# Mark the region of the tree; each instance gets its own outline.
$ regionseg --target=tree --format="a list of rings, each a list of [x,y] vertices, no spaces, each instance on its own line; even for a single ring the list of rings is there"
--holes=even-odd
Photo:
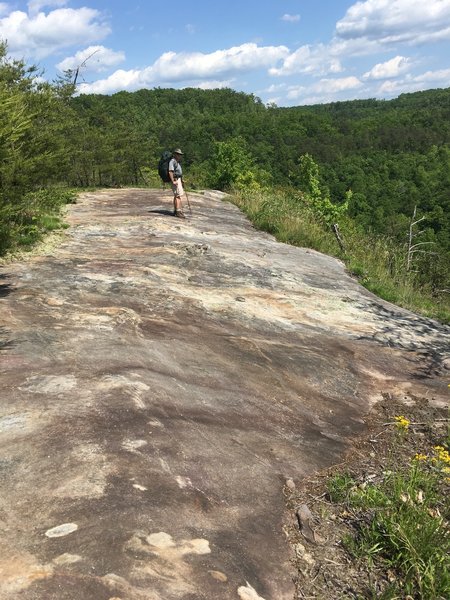
[[[309,154],[303,154],[299,160],[299,176],[298,181],[300,189],[305,193],[306,198],[314,213],[329,226],[333,227],[348,210],[348,203],[351,197],[351,192],[349,189],[345,202],[339,205],[332,203],[328,192],[321,189],[320,182],[319,168],[313,159]]]
[[[245,140],[241,137],[237,137],[225,142],[216,142],[210,162],[210,172],[209,177],[211,186],[221,190],[229,190],[233,188],[256,187],[258,186],[256,179],[254,160],[248,150]]]

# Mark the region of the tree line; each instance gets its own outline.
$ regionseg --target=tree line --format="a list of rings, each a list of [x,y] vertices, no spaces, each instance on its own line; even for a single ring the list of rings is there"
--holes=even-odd
[[[185,169],[191,187],[202,188],[307,191],[306,163],[313,172],[320,198],[327,203],[327,211],[340,208],[355,227],[368,234],[387,236],[400,246],[415,241],[414,270],[420,284],[431,285],[435,293],[448,293],[450,244],[450,88],[402,95],[391,101],[368,99],[311,106],[284,108],[264,104],[255,96],[227,89],[208,90],[190,89],[179,90],[158,88],[104,95],[78,95],[70,73],[51,83],[41,80],[38,68],[7,57],[7,47],[3,42],[0,46],[0,246],[1,253],[18,243],[32,243],[56,219],[58,205],[74,199],[72,189],[96,186],[158,185],[156,165],[163,150],[181,146],[185,154]],[[420,229],[411,225],[420,218]]]

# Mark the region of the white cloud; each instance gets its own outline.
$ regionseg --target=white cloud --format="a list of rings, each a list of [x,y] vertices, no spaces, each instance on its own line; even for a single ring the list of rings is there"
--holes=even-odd
[[[65,6],[68,2],[68,0],[29,0],[28,5],[29,15],[34,15],[38,13],[42,8],[47,7],[61,7]]]
[[[0,17],[3,15],[7,14],[9,12],[9,8],[8,4],[1,2],[0,3]]]
[[[375,96],[381,98],[391,98],[403,93],[410,93],[428,89],[430,85],[426,85],[424,82],[416,81],[414,78],[409,80],[388,80],[382,83],[375,92]]]
[[[412,64],[409,58],[401,56],[397,56],[383,63],[376,64],[370,71],[364,73],[363,77],[366,79],[387,79],[397,77],[411,69]]]
[[[135,70],[129,70],[127,71],[119,69],[107,78],[98,80],[92,83],[82,83],[79,87],[79,92],[87,94],[107,94],[122,90],[134,91],[148,86],[148,82],[147,82],[143,71]]]
[[[247,71],[263,67],[268,67],[286,56],[289,52],[285,46],[272,46],[260,47],[253,43],[247,43],[240,46],[205,54],[199,52],[191,53],[180,53],[168,52],[162,55],[148,70],[150,75],[160,80],[173,81],[196,78],[207,78],[228,72]]]
[[[361,81],[355,76],[350,76],[348,77],[332,79],[322,79],[316,84],[312,88],[315,92],[322,93],[324,92],[331,93],[346,91],[346,90],[359,88],[363,85]]]
[[[392,97],[402,93],[412,92],[429,89],[432,87],[450,87],[450,69],[440,69],[442,70],[428,71],[418,75],[414,76],[409,75],[403,79],[386,81],[381,84],[377,91],[377,96],[382,97]]]
[[[286,88],[286,84],[272,84],[267,88],[262,91],[265,93],[271,93],[278,92]]]
[[[21,11],[13,11],[7,16],[0,19],[0,38],[6,39],[8,43],[8,51],[12,56],[17,55],[41,59],[59,50],[72,45],[89,43],[103,38],[111,32],[109,26],[104,20],[100,12],[94,9],[84,7],[79,9],[60,8],[45,14],[41,12],[30,16]]]
[[[259,47],[253,43],[248,43],[240,46],[213,52],[209,54],[199,53],[183,53],[167,52],[162,55],[150,66],[144,69],[127,71],[119,70],[106,79],[81,86],[82,93],[111,93],[119,89],[134,90],[160,83],[168,83],[216,79],[221,75],[245,72],[260,68],[266,68],[276,63],[290,52],[285,46],[275,46]]]
[[[312,99],[318,102],[331,101],[336,94],[350,90],[354,90],[363,87],[362,83],[357,77],[349,76],[349,77],[330,79],[323,79],[311,85],[305,86],[289,86],[287,96],[291,100],[298,100],[300,97],[304,103],[312,104]],[[305,96],[306,92],[308,95],[308,102]]]
[[[425,42],[436,41],[440,39],[450,39],[450,2],[445,0],[366,0],[357,2],[348,9],[346,14],[336,25],[336,31],[338,36],[345,39],[360,38],[375,40],[382,44],[392,44],[400,42],[416,45]]]
[[[371,56],[402,43],[409,45],[433,42],[450,37],[450,0],[384,0],[363,0],[355,3],[348,9],[345,15],[336,25],[336,34],[330,42],[302,46],[288,55],[281,66],[270,68],[269,73],[273,76],[289,76],[297,74],[320,76],[342,73],[346,64],[352,59],[358,56]],[[366,80],[398,77],[412,68],[411,60],[400,55],[389,61],[377,64],[363,75]]]
[[[205,90],[216,89],[231,88],[235,80],[231,79],[229,80],[215,80],[217,81],[212,80],[204,82],[201,82],[189,87],[193,87]]]
[[[439,70],[433,71],[428,71],[422,74],[415,77],[414,80],[420,82],[428,82],[439,83],[445,87],[450,86],[450,69],[443,69]]]
[[[93,72],[101,72],[122,62],[125,60],[125,54],[122,52],[116,52],[103,46],[90,46],[87,48],[77,52],[74,56],[66,58],[55,66],[61,71],[74,70],[83,65],[85,70]]]
[[[332,47],[322,44],[318,44],[314,46],[310,45],[304,45],[294,52],[288,55],[284,60],[282,66],[278,68],[272,67],[269,71],[270,75],[279,76],[291,75],[298,73],[321,75],[329,73],[339,73],[342,69],[341,64],[338,58],[333,56]]]
[[[297,15],[285,14],[281,17],[281,20],[288,22],[296,22],[300,21],[300,15],[296,14]]]

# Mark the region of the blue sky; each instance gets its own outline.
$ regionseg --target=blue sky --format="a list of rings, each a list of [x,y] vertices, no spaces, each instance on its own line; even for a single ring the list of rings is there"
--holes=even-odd
[[[79,92],[109,94],[123,90],[160,87],[197,87],[205,89],[227,87],[256,95],[265,103],[273,102],[280,106],[301,105],[362,98],[393,98],[402,93],[427,89],[450,87],[450,0],[229,0],[222,2],[199,0],[180,1],[56,0],[0,1],[0,39],[8,41],[8,54],[44,68],[44,77],[51,80],[64,70],[79,68]]]

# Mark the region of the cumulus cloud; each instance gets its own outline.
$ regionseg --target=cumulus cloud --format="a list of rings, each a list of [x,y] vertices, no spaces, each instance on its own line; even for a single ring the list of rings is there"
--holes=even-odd
[[[269,73],[275,76],[283,76],[298,73],[321,75],[329,73],[339,73],[342,69],[339,59],[333,55],[332,47],[322,44],[318,44],[314,46],[310,45],[302,46],[294,52],[290,54],[284,59],[283,63],[280,68],[274,67],[270,68]]]
[[[346,92],[363,88],[363,83],[357,77],[352,76],[340,78],[330,79],[325,78],[311,85],[306,86],[302,85],[296,86],[289,86],[287,96],[288,100],[295,101],[301,100],[302,104],[314,104],[335,101],[337,95],[341,94],[345,95]]]
[[[378,87],[377,94],[378,97],[392,97],[402,93],[412,92],[430,89],[430,87],[450,87],[450,69],[439,69],[441,70],[429,71],[413,76],[409,75],[402,79],[385,81]]]
[[[396,77],[408,71],[412,67],[411,61],[409,58],[401,56],[397,56],[383,63],[376,64],[370,71],[364,73],[363,77],[366,79],[387,79]]]
[[[300,21],[300,15],[296,14],[297,15],[285,14],[280,19],[286,22],[296,22]]]
[[[233,84],[235,80],[231,79],[229,80],[212,80],[195,84],[189,86],[205,90],[217,89],[230,88]]]
[[[28,10],[30,15],[33,15],[39,12],[42,8],[47,7],[61,7],[65,6],[68,2],[68,0],[30,0],[28,3]]]
[[[435,84],[440,84],[446,87],[450,87],[450,69],[443,69],[439,70],[433,71],[428,71],[415,77],[415,81],[422,82],[431,82]]]
[[[167,52],[163,54],[150,66],[141,70],[117,71],[107,78],[81,87],[82,93],[111,93],[121,88],[130,91],[162,83],[169,83],[215,79],[219,76],[248,71],[259,68],[266,68],[276,63],[290,52],[285,46],[272,46],[260,47],[253,43],[248,43],[239,46],[206,54],[198,52],[192,53],[183,53]]]
[[[249,71],[257,68],[268,67],[277,62],[288,54],[289,50],[284,46],[270,46],[260,47],[254,43],[247,43],[239,46],[206,54],[198,52],[192,53],[179,53],[169,52],[165,53],[150,67],[146,70],[151,77],[167,81],[177,81],[192,78],[207,78],[230,72],[243,71]]]
[[[273,84],[271,85],[267,88],[262,91],[265,93],[269,93],[280,92],[278,91],[283,90],[286,88],[286,84],[282,83],[284,84]]]
[[[303,45],[285,57],[281,66],[272,66],[268,72],[273,76],[291,76],[297,74],[320,76],[342,73],[347,61],[357,56],[368,56],[383,52],[400,44],[412,45],[424,42],[428,43],[450,38],[450,0],[370,0],[363,0],[355,3],[348,9],[344,17],[337,22],[335,36],[327,43]],[[362,77],[367,80],[372,80],[397,77],[407,72],[413,66],[410,60],[404,56],[397,56],[389,61],[377,64]]]
[[[333,79],[322,79],[317,83],[313,87],[313,91],[322,93],[325,92],[338,92],[359,88],[363,85],[361,81],[355,76],[350,76],[348,77],[339,78]]]
[[[87,71],[96,72],[101,72],[118,64],[125,60],[125,54],[120,51],[116,52],[103,46],[90,46],[87,48],[77,52],[74,56],[65,58],[65,59],[56,65],[60,71],[74,70],[83,65],[83,66]]]
[[[408,43],[413,45],[443,39],[450,39],[450,2],[442,0],[366,0],[362,2],[357,2],[348,9],[346,14],[336,25],[336,32],[339,37],[346,39],[358,38],[375,39],[381,44]]]
[[[17,55],[42,59],[66,47],[94,42],[105,37],[111,30],[100,12],[94,9],[84,7],[78,9],[62,8],[52,11],[47,14],[40,12],[34,15],[29,15],[22,11],[14,11],[0,19],[0,38],[8,40],[8,50],[11,55]]]

